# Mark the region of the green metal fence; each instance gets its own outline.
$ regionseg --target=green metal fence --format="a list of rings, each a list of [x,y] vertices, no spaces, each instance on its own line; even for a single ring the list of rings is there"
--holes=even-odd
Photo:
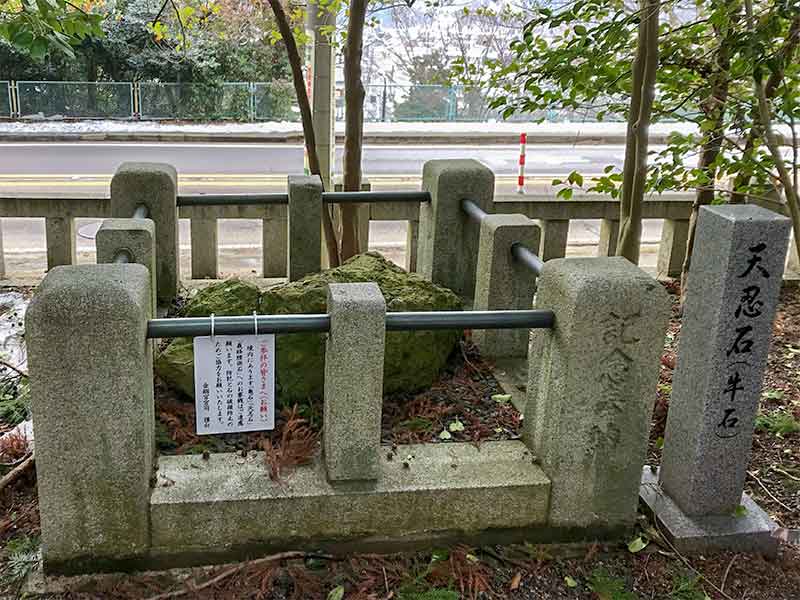
[[[277,81],[273,82],[253,84],[253,94],[254,120],[261,121],[289,121],[296,122],[300,121],[300,113],[296,102],[293,83],[285,81]]]
[[[238,82],[228,83],[164,83],[142,82],[138,84],[139,96],[139,111],[142,119],[150,119],[209,120],[230,120],[245,121],[253,119],[251,84]]]
[[[78,118],[90,119],[95,118],[131,118],[133,111],[133,85],[128,82],[65,82],[43,81],[18,81],[17,86],[18,92],[19,114],[22,118],[32,116]]]
[[[11,96],[12,92],[11,87],[11,82],[0,80],[0,118],[8,118],[12,117],[12,108]]]

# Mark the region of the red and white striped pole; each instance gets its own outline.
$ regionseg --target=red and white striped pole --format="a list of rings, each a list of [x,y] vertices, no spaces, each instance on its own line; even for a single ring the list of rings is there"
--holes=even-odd
[[[522,194],[524,193],[525,174],[525,159],[526,151],[527,133],[520,133],[520,148],[519,161],[518,176],[517,193]]]

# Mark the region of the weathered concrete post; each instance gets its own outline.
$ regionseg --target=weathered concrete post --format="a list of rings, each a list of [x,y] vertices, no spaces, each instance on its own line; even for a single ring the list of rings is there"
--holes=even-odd
[[[295,281],[307,275],[321,271],[321,222],[323,206],[322,197],[322,184],[319,176],[289,176],[288,181],[289,204],[288,209],[288,239],[287,274],[289,281]]]
[[[771,538],[769,517],[753,502],[742,494],[770,340],[781,283],[790,225],[789,219],[761,207],[750,205],[701,207],[685,305],[678,359],[666,429],[663,457],[658,480],[646,470],[642,495],[681,549],[700,551],[712,547],[734,547],[737,551],[754,550],[773,554],[777,541]],[[734,517],[738,506],[743,505],[747,513]]]
[[[214,212],[216,207],[202,208],[196,206],[195,211],[201,213],[190,219],[191,253],[191,278],[196,279],[209,278],[213,279],[217,278],[218,272],[218,223]]]
[[[267,278],[280,277],[286,277],[287,273],[287,259],[288,229],[287,218],[282,218],[262,219],[262,245],[263,277]]]
[[[569,220],[543,220],[540,222],[541,234],[541,245],[539,255],[544,262],[555,258],[562,258],[566,255],[566,251],[568,240],[569,224]]]
[[[669,310],[668,295],[654,279],[622,257],[576,259],[557,259],[547,262],[538,281],[536,308],[550,309],[556,314],[553,330],[535,330],[537,352],[529,355],[529,378],[523,437],[552,481],[549,523],[556,528],[589,527],[606,532],[617,532],[632,525],[636,515],[641,470],[646,456],[649,428]]]
[[[45,220],[46,238],[47,258],[47,266],[48,270],[60,265],[71,265],[76,264],[76,235],[74,218],[68,216],[64,217],[47,217]]]
[[[137,206],[142,204],[148,207],[150,217],[156,225],[157,299],[161,302],[168,303],[172,301],[177,293],[179,282],[178,214],[176,199],[177,191],[177,172],[171,165],[160,163],[137,163],[129,162],[121,164],[111,181],[111,216],[119,218],[130,218]]]
[[[328,309],[331,319],[331,326],[326,345],[324,394],[323,439],[325,461],[328,479],[333,481],[377,479],[379,466],[385,337],[385,300],[377,284],[371,283],[329,284]]]
[[[481,222],[474,304],[474,310],[528,309],[532,307],[536,281],[535,275],[512,257],[511,250],[512,243],[521,242],[535,253],[539,246],[539,227],[527,217],[517,214],[487,215]],[[510,329],[506,330],[475,330],[472,335],[483,355],[496,358],[523,357],[527,355],[529,336],[528,329]]]
[[[417,257],[419,238],[419,220],[410,220],[407,222],[406,245],[406,270],[409,272],[417,272]]]
[[[619,220],[605,219],[601,220],[600,234],[598,246],[597,256],[615,256],[619,233],[619,228],[620,224]]]
[[[122,250],[127,252],[129,256],[129,262],[144,265],[150,274],[150,285],[153,314],[156,314],[156,296],[151,292],[157,289],[156,280],[157,273],[155,239],[155,225],[151,219],[105,219],[101,225],[95,237],[98,264],[113,263],[117,252]]]
[[[147,320],[151,317],[150,272],[140,264],[103,265],[59,266],[46,275],[27,311],[26,326],[33,418],[36,424],[36,459],[44,566],[48,572],[82,572],[112,569],[146,552],[149,546],[149,503],[154,451],[154,410],[151,342],[146,339]],[[127,562],[129,569],[137,563]]]
[[[659,279],[680,277],[686,255],[687,244],[689,231],[689,220],[664,219],[657,261],[657,275]]]
[[[475,160],[431,160],[424,164],[422,189],[431,192],[432,202],[420,204],[419,217],[420,221],[417,272],[433,282],[449,288],[462,296],[472,297],[474,293],[479,231],[479,225],[471,221],[461,208],[461,201],[468,198],[488,213],[493,212],[494,174],[488,167]]]

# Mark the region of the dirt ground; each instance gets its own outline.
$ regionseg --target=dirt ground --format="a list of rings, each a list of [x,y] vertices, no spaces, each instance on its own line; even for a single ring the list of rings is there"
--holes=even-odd
[[[461,547],[387,556],[357,555],[336,558],[298,553],[231,565],[177,572],[103,577],[49,597],[58,599],[85,598],[316,599],[454,600],[460,598],[588,599],[609,600],[661,599],[676,600],[735,599],[784,600],[800,599],[800,547],[784,543],[776,560],[735,553],[685,557],[677,553],[643,516],[631,537],[614,544],[496,546],[480,548]],[[745,488],[782,528],[800,529],[800,289],[787,287],[782,292]],[[382,436],[385,446],[413,442],[483,441],[489,439],[513,439],[519,434],[520,416],[503,396],[489,365],[483,362],[472,345],[466,341],[451,359],[440,381],[423,394],[385,398]],[[285,411],[271,436],[223,436],[211,443],[198,441],[192,430],[193,408],[159,385],[157,406],[160,450],[164,453],[264,449],[268,457],[266,468],[274,477],[317,452],[320,415],[314,406]],[[22,578],[37,564],[39,524],[35,488],[35,470],[31,469],[0,493],[0,597],[20,597]],[[665,346],[650,438],[649,463],[659,464],[680,326],[676,302]],[[0,433],[12,424],[0,421]]]

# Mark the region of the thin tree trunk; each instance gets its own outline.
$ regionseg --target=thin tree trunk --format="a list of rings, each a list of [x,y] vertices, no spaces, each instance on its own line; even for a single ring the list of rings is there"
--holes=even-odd
[[[367,0],[351,0],[346,43],[344,51],[345,113],[345,136],[343,162],[343,190],[348,191],[359,191],[361,186],[361,171],[363,128],[363,105],[365,93],[361,77],[361,64],[363,49],[363,30],[366,17]],[[342,204],[341,209],[341,255],[343,261],[359,252],[358,225],[358,204]]]
[[[794,61],[794,55],[800,43],[800,16],[796,16],[791,22],[782,47],[776,55],[777,68],[771,73],[766,83],[764,91],[768,99],[772,99],[783,79],[786,66]],[[758,103],[753,107],[753,122],[746,139],[743,153],[745,157],[751,156],[758,140],[762,135]],[[735,177],[732,189],[732,194],[729,202],[733,204],[741,204],[745,202],[746,195],[742,190],[749,184],[752,172],[741,172]]]
[[[655,82],[658,63],[658,48],[659,0],[641,0],[641,5],[643,17],[639,25],[637,50],[633,71],[633,85],[626,140],[626,149],[622,196],[620,204],[620,228],[616,254],[624,257],[634,264],[638,263],[641,240],[641,227],[642,205],[647,175],[648,133],[655,91]]]
[[[309,163],[309,169],[312,174],[321,175],[320,165],[316,147],[316,142],[311,109],[302,70],[302,63],[289,21],[280,0],[267,0],[275,16],[278,28],[285,45],[292,74],[293,83],[301,115],[305,146]],[[323,205],[322,215],[324,234],[330,267],[339,266],[340,262],[337,239],[328,207]]]
[[[721,150],[724,137],[724,118],[726,113],[730,78],[730,37],[721,38],[715,61],[713,60],[714,68],[709,78],[710,90],[705,109],[706,118],[711,122],[698,162],[698,167],[707,177],[707,185],[698,187],[690,216],[686,255],[681,274],[681,307],[686,297],[688,277],[696,235],[696,226],[701,206],[712,204],[714,197],[714,190],[717,172],[715,161]],[[722,35],[719,29],[714,28],[718,39]]]
[[[764,134],[765,141],[777,169],[789,209],[795,234],[795,242],[798,253],[800,257],[800,198],[798,198],[798,191],[787,168],[781,152],[780,147],[772,126],[772,116],[766,89],[757,68],[754,72],[754,87],[758,105],[758,111],[761,128]],[[752,0],[745,0],[749,28],[752,33],[755,28],[752,10]]]

